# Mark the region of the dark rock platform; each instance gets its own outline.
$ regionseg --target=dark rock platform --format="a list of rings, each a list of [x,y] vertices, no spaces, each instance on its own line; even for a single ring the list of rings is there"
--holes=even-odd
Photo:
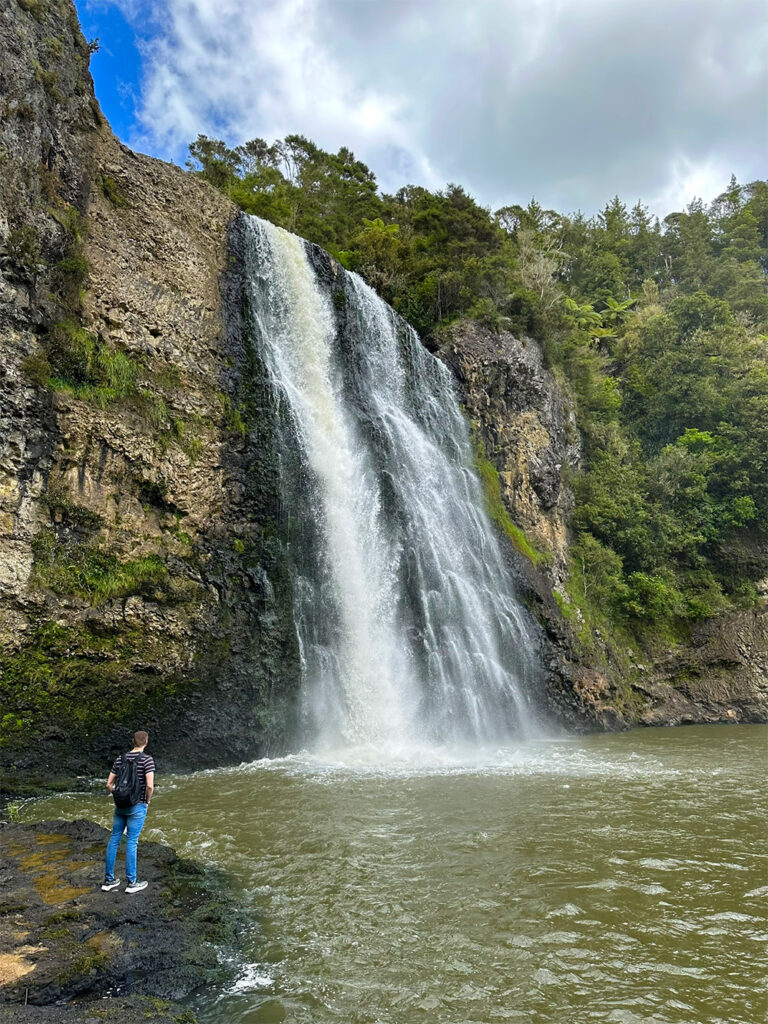
[[[89,821],[71,822],[51,821],[32,824],[0,823],[0,1024],[51,1022],[141,1021],[159,1024],[193,1024],[195,1014],[178,1003],[208,986],[224,983],[227,971],[221,951],[235,946],[239,914],[220,876],[176,855],[172,849],[158,843],[139,842],[140,875],[151,883],[143,892],[127,896],[122,889],[106,894],[100,890],[108,831]],[[119,854],[118,870],[124,866]]]

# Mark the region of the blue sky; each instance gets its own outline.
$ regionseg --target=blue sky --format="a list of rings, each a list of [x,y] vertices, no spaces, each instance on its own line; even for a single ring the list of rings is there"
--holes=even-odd
[[[91,61],[97,96],[117,135],[135,149],[183,163],[188,142],[201,132],[234,142],[302,133],[330,151],[347,145],[375,171],[381,186],[389,191],[409,182],[439,187],[450,181],[461,183],[491,208],[536,197],[546,208],[593,213],[616,193],[629,203],[641,199],[661,216],[699,196],[708,201],[725,188],[731,173],[746,182],[768,173],[768,4],[763,0],[451,0],[76,0],[86,38],[100,37],[101,50]]]
[[[99,102],[114,131],[121,139],[126,140],[137,133],[137,109],[140,105],[144,68],[135,30],[117,6],[91,3],[81,0],[75,0],[84,36],[89,40],[99,37],[100,51],[91,58],[91,69]]]

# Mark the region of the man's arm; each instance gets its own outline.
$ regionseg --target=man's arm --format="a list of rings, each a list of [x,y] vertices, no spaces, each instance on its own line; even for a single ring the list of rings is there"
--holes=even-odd
[[[154,771],[146,772],[145,781],[146,788],[145,801],[149,805],[154,789]]]
[[[116,781],[116,776],[114,772],[110,772],[106,785],[109,792],[112,793],[114,787],[115,779]]]

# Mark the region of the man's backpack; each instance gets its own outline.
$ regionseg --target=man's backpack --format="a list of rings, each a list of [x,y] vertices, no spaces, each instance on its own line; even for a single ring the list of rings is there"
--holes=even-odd
[[[113,799],[117,808],[126,809],[138,804],[141,796],[142,786],[136,764],[136,758],[129,758],[123,754],[113,789]]]

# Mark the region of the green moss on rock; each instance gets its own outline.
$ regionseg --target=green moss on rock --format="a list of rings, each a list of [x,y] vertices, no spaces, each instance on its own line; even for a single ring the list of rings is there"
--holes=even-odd
[[[52,589],[56,594],[79,596],[94,606],[112,599],[138,594],[162,599],[167,594],[168,574],[165,565],[157,555],[149,555],[133,560],[120,560],[115,555],[100,550],[88,544],[59,544],[53,530],[40,531],[32,545],[35,561],[31,581],[35,587]]]
[[[486,456],[482,442],[475,436],[475,466],[484,488],[487,511],[492,521],[507,537],[518,552],[530,560],[538,568],[548,562],[547,554],[537,549],[526,536],[523,530],[512,521],[504,505],[501,494],[501,484],[498,472]]]
[[[113,723],[139,715],[145,719],[177,692],[178,682],[172,672],[161,676],[143,667],[162,660],[165,639],[159,635],[149,635],[141,629],[126,628],[100,634],[92,633],[84,623],[66,627],[49,621],[37,628],[26,645],[17,651],[0,654],[0,706],[13,707],[15,712],[0,719],[0,747],[16,748],[24,744],[26,737],[37,736],[49,729],[77,729],[85,740],[91,733],[100,734]]]

